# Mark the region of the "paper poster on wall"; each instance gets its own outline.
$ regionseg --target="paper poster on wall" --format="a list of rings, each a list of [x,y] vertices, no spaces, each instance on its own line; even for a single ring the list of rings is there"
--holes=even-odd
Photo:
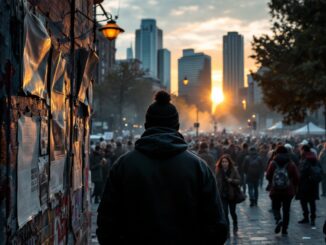
[[[46,82],[47,67],[48,57],[51,46],[51,39],[45,27],[38,17],[27,11],[25,16],[24,23],[25,44],[24,48],[23,57],[23,89],[26,94],[30,93],[44,99],[46,98]]]
[[[52,144],[53,156],[56,158],[60,157],[60,158],[65,155],[65,132],[62,124],[61,126],[58,121],[54,120],[52,120],[52,134],[53,140]]]
[[[73,172],[73,190],[76,190],[82,187],[82,146],[80,142],[78,141],[74,143],[74,153]]]
[[[50,198],[52,198],[54,194],[59,192],[63,192],[64,186],[64,180],[63,180],[65,161],[67,159],[63,158],[62,159],[54,160],[51,161],[50,170],[50,177],[49,190]]]
[[[50,145],[51,156],[50,169],[50,179],[49,188],[50,198],[52,198],[54,194],[59,192],[63,192],[64,186],[64,182],[63,177],[66,158],[65,143],[65,131],[58,121],[52,119],[51,124],[51,130],[50,134],[51,138]]]
[[[82,218],[82,191],[81,189],[77,189],[72,195],[72,218],[71,222],[73,230],[75,234],[79,231],[80,231],[82,223],[81,216]]]
[[[79,91],[78,92],[78,100],[86,105],[89,105],[89,102],[87,96],[87,90],[91,83],[91,80],[93,76],[93,74],[92,74],[96,65],[97,64],[99,59],[96,53],[94,52],[89,52],[86,64],[84,68],[84,71],[79,71],[82,72],[83,72],[82,79],[82,80]]]
[[[40,195],[40,203],[43,211],[47,209],[48,194],[49,174],[49,167],[48,156],[43,156],[45,157],[39,157],[38,165],[39,169],[39,177]]]
[[[42,118],[41,121],[40,139],[40,154],[43,156],[48,154],[48,123],[47,118]]]
[[[41,210],[39,190],[39,168],[38,164],[39,156],[39,141],[40,123],[39,119],[23,116],[18,121],[18,152],[17,175],[17,202],[18,224],[20,228],[30,220]]]

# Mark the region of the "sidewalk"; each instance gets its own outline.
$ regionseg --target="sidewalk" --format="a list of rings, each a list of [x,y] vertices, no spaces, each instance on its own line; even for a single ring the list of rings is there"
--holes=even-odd
[[[273,244],[286,245],[293,244],[297,245],[301,244],[320,245],[325,244],[322,229],[323,224],[326,218],[326,198],[322,197],[317,203],[317,212],[316,227],[312,227],[308,224],[304,225],[296,223],[303,218],[299,201],[293,201],[291,207],[290,222],[287,236],[283,236],[280,234],[274,234],[275,224],[272,213],[268,211],[271,207],[271,203],[267,193],[264,189],[260,189],[258,207],[249,207],[249,202],[248,200],[237,206],[237,210],[239,226],[239,231],[237,237],[234,237],[231,231],[231,239],[229,244]],[[96,215],[97,205],[93,204],[92,209],[93,213],[92,218],[92,244],[98,244],[95,232],[96,228]]]

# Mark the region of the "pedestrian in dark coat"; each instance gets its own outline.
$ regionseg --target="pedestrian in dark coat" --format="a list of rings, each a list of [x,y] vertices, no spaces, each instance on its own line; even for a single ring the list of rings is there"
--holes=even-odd
[[[250,200],[250,207],[257,206],[258,198],[259,193],[258,192],[259,181],[263,167],[263,164],[261,159],[258,154],[256,149],[252,146],[249,151],[249,155],[245,157],[244,164],[244,172],[246,175],[246,181],[248,185],[249,196]]]
[[[210,154],[208,150],[208,146],[206,142],[201,142],[199,147],[198,156],[204,160],[212,171],[213,172],[215,172],[215,164],[214,157]]]
[[[90,162],[91,178],[91,179],[94,184],[94,190],[92,196],[93,197],[95,198],[95,203],[98,203],[102,193],[103,185],[103,163],[102,165],[103,158],[103,154],[101,151],[101,150],[100,146],[96,146],[91,156]]]
[[[237,164],[239,173],[241,177],[241,183],[243,190],[244,193],[246,193],[246,177],[244,171],[244,161],[246,157],[247,157],[249,153],[248,149],[248,145],[247,143],[243,143],[242,145],[242,149],[238,155],[237,158]]]
[[[325,197],[326,197],[326,143],[323,144],[323,149],[321,151],[319,155],[319,161],[321,165],[323,171],[322,182],[321,180],[322,184],[322,196]]]
[[[238,230],[238,224],[236,210],[236,194],[237,196],[236,188],[241,188],[239,187],[241,179],[236,167],[234,165],[233,161],[229,155],[223,155],[218,161],[216,167],[216,178],[222,201],[224,209],[224,212],[226,216],[228,224],[230,223],[228,217],[229,209],[233,222],[233,231],[235,234]]]
[[[296,166],[292,161],[289,154],[287,149],[283,146],[278,146],[275,151],[275,156],[269,166],[266,173],[266,178],[269,182],[270,189],[270,197],[272,201],[272,207],[276,224],[275,233],[279,233],[282,227],[282,234],[286,235],[289,223],[291,202],[295,194],[297,187],[299,183],[299,174],[298,170]],[[272,182],[277,181],[273,178],[276,178],[276,170],[283,168],[287,175],[285,178],[289,181],[283,188],[281,188]],[[282,216],[281,213],[281,207],[282,209]]]
[[[182,135],[178,132],[179,126],[178,113],[175,107],[170,102],[170,94],[160,90],[155,97],[155,102],[147,109],[145,127],[146,131],[135,144],[135,150],[122,155],[112,167],[98,211],[97,224],[98,224],[97,235],[100,244],[121,245],[135,245],[159,245],[168,244],[172,245],[183,244],[224,244],[227,237],[227,226],[215,179],[212,172],[202,159],[187,150],[187,145]]]
[[[308,203],[310,208],[310,222],[313,227],[315,225],[316,211],[316,202],[319,198],[319,183],[315,182],[312,178],[311,173],[311,167],[319,164],[315,153],[311,151],[309,145],[303,145],[300,150],[301,154],[301,158],[299,164],[300,180],[299,185],[298,192],[295,199],[299,200],[303,211],[304,218],[298,222],[301,224],[309,223],[309,214]]]

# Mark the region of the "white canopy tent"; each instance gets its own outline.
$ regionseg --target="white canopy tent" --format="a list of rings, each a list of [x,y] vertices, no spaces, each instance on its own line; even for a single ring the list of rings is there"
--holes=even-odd
[[[306,125],[301,128],[300,128],[296,130],[292,131],[292,134],[297,135],[304,135],[308,134],[315,135],[321,135],[325,134],[325,129],[321,128],[317,126],[311,122],[308,122],[310,123]]]
[[[282,130],[284,127],[283,123],[280,121],[278,122],[269,128],[267,129],[270,131],[278,130]]]

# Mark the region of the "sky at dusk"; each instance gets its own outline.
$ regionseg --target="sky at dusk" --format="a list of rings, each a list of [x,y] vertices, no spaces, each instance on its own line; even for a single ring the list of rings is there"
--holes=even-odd
[[[251,54],[251,41],[254,34],[258,36],[264,33],[269,33],[270,23],[270,18],[267,5],[268,0],[163,0],[105,0],[103,4],[106,10],[116,15],[118,11],[119,1],[120,3],[120,9],[118,23],[121,27],[125,29],[125,33],[119,36],[116,44],[117,50],[117,59],[126,59],[126,48],[131,45],[135,47],[135,30],[140,27],[141,18],[153,18],[157,20],[157,26],[163,30],[163,46],[171,51],[171,66],[172,92],[177,92],[177,61],[182,55],[182,49],[189,48],[194,48],[196,52],[204,52],[212,57],[212,78],[214,85],[221,86],[222,76],[222,37],[229,31],[236,31],[240,33],[244,36],[245,46],[245,75],[251,69],[255,70],[256,67],[253,60],[247,57]]]

